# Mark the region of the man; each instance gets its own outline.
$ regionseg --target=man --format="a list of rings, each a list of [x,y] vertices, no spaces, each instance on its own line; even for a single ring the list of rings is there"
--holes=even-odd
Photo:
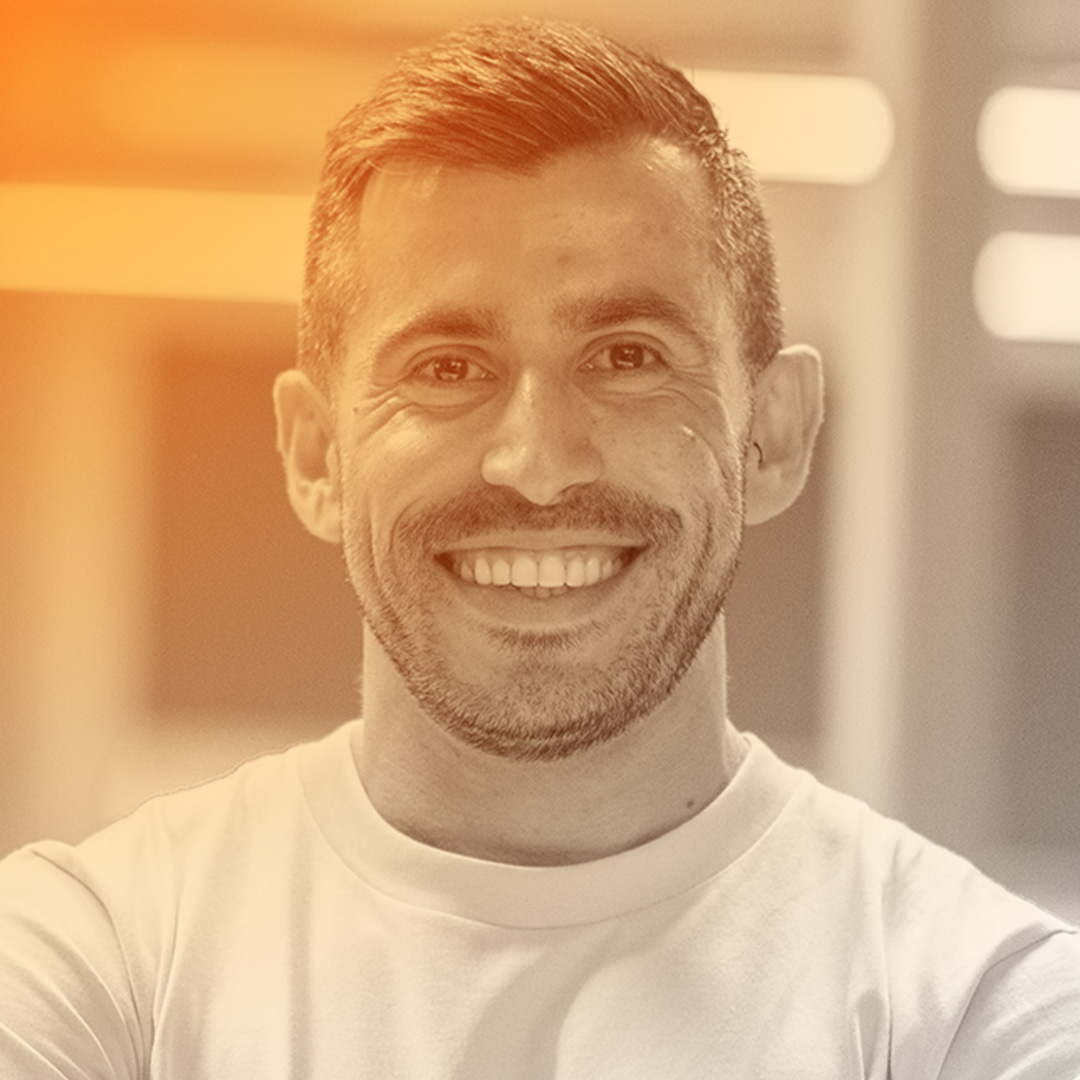
[[[785,765],[725,720],[722,608],[744,527],[783,511],[803,485],[822,408],[818,357],[807,348],[783,349],[769,240],[749,167],[720,132],[708,106],[675,71],[578,28],[524,23],[474,28],[406,59],[378,93],[333,130],[312,223],[298,370],[280,376],[274,391],[290,501],[311,532],[342,546],[365,624],[362,719],[322,741],[248,764],[224,780],[152,801],[76,849],[41,843],[7,860],[0,889],[0,1073],[21,1077],[514,1077],[1075,1078],[1080,1075],[1080,945],[1075,932],[981,877],[971,866]]]

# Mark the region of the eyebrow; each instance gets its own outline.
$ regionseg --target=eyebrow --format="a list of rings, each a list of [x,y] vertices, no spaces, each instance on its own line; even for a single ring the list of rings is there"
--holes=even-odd
[[[670,298],[648,287],[643,287],[623,292],[578,298],[561,306],[557,312],[560,321],[575,333],[591,333],[638,319],[660,323],[691,339],[703,350],[707,350],[715,344],[703,331],[684,307]]]
[[[714,341],[700,329],[686,309],[670,298],[647,286],[621,292],[581,297],[562,303],[555,311],[557,321],[571,333],[592,333],[637,320],[657,322],[667,326],[691,340],[704,352],[714,347]],[[374,342],[371,354],[376,364],[422,339],[432,337],[480,340],[505,337],[507,333],[504,323],[489,308],[440,307],[423,312],[382,335]]]
[[[421,313],[398,327],[380,336],[373,345],[372,354],[376,362],[422,339],[429,337],[440,337],[478,339],[500,336],[500,324],[494,313],[487,309],[471,309],[449,307],[434,309]]]

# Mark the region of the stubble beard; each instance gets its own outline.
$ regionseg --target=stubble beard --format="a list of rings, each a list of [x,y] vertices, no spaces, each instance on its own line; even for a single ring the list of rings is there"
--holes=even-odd
[[[494,528],[604,528],[645,538],[661,584],[643,604],[640,619],[614,660],[602,666],[581,661],[590,633],[603,632],[590,622],[573,631],[536,633],[507,627],[489,636],[496,656],[504,657],[513,677],[479,684],[465,680],[452,667],[443,648],[423,574],[379,575],[370,542],[354,515],[345,515],[344,555],[363,616],[410,691],[432,721],[465,744],[497,757],[525,761],[557,761],[613,740],[666,700],[689,668],[719,614],[736,571],[741,540],[741,497],[735,491],[713,515],[703,510],[695,524],[701,538],[693,548],[680,515],[633,492],[608,485],[593,485],[560,504],[540,508],[503,489],[486,489],[466,494],[410,519],[394,532],[394,565],[403,568],[431,565],[435,552],[452,548],[454,540]]]

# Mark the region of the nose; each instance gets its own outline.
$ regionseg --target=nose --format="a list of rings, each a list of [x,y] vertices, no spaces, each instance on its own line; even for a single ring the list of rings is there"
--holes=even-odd
[[[575,486],[594,482],[601,474],[602,458],[591,438],[589,417],[583,403],[576,400],[574,387],[555,384],[555,380],[524,372],[518,379],[483,458],[481,468],[482,477],[488,484],[512,488],[536,505],[548,505],[557,502],[566,491]]]

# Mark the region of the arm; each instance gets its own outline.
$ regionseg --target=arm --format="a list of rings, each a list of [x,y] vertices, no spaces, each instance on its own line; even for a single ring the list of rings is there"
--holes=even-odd
[[[34,1080],[138,1080],[143,1076],[151,1017],[140,1014],[129,968],[113,922],[103,902],[61,857],[69,850],[53,844],[19,852],[0,863],[0,1076]]]
[[[992,965],[980,981],[949,1050],[940,1075],[941,1080],[1078,1080],[1080,1076],[1080,933],[1063,931],[1049,935]]]

